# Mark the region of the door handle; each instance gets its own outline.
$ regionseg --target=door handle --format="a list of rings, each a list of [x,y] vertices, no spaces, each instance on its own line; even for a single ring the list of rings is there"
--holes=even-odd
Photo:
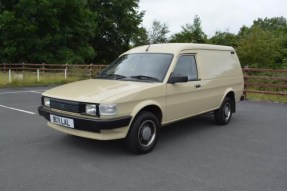
[[[196,84],[195,87],[196,88],[200,88],[202,86],[200,84]]]

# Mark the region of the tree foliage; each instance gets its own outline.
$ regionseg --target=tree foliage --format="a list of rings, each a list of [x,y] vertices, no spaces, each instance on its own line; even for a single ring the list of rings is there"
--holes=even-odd
[[[257,68],[258,67],[263,67],[268,68],[275,61],[278,54],[276,44],[277,43],[273,43],[272,35],[269,31],[265,31],[259,27],[258,26],[254,26],[249,30],[247,34],[245,34],[240,38],[238,42],[238,46],[237,50],[242,64]]]
[[[140,27],[137,33],[134,34],[131,40],[131,45],[135,47],[137,46],[149,44],[149,40],[148,33],[146,29],[147,28],[141,27]]]
[[[167,35],[169,32],[169,31],[168,27],[166,23],[161,23],[160,21],[154,20],[151,28],[148,33],[148,39],[149,43],[154,44],[160,43],[164,43],[168,42],[168,38]]]
[[[238,44],[237,49],[240,60],[243,66],[257,67],[262,68],[283,68],[287,57],[287,23],[285,18],[281,17],[270,18],[258,19],[254,21],[252,26],[250,27],[243,26],[240,30],[237,36],[237,40]]]
[[[248,27],[243,25],[238,34],[234,34],[227,31],[225,32],[217,31],[214,36],[212,36],[208,39],[201,27],[200,19],[197,15],[194,19],[193,24],[187,24],[184,26],[182,26],[182,31],[171,36],[170,42],[186,42],[207,43],[221,45],[231,46],[236,49],[241,62],[242,66],[256,67],[263,68],[282,68],[287,67],[287,25],[286,18],[282,17],[267,18],[263,19],[260,18],[254,21],[252,26]]]
[[[97,13],[97,18],[96,22],[98,26],[95,31],[95,37],[91,41],[92,46],[96,49],[97,53],[97,57],[95,58],[95,62],[110,62],[123,52],[128,50],[133,38],[136,38],[136,34],[142,33],[142,29],[138,26],[141,24],[143,15],[145,13],[137,11],[138,5],[139,0],[89,0],[89,7],[91,11]]]
[[[238,42],[237,41],[237,35],[234,34],[227,31],[227,32],[216,31],[215,35],[211,37],[208,41],[208,43],[212,44],[221,45],[236,47],[237,47]]]
[[[193,43],[205,43],[232,46],[237,50],[242,66],[258,67],[265,68],[287,68],[287,23],[286,18],[282,17],[266,18],[257,18],[250,27],[242,26],[238,34],[234,34],[227,31],[218,31],[212,36],[208,38],[202,29],[200,17],[196,15],[192,23],[185,24],[180,32],[174,34],[169,37],[169,29],[166,23],[154,19],[152,26],[149,30],[141,26],[141,24],[144,12],[138,11],[139,0],[0,0],[0,63],[6,62],[9,63],[29,62],[34,63],[87,63],[91,62],[98,63],[109,63],[123,52],[132,47],[150,43],[180,42]]]
[[[193,21],[193,24],[187,24],[184,26],[182,26],[182,31],[173,35],[172,36],[170,42],[174,42],[189,43],[206,43],[207,39],[207,35],[203,32],[201,25],[201,21],[199,16],[196,15]]]
[[[87,8],[87,3],[83,0],[76,1],[56,0],[20,0],[16,3],[12,4],[5,4],[2,2],[9,2],[1,0],[2,7],[9,7],[9,9],[2,9],[0,16],[0,32],[1,62],[33,62],[42,63],[40,62],[54,63],[58,62],[65,63],[82,63],[88,60],[92,60],[95,55],[95,49],[89,44],[89,40],[95,36],[93,32],[96,26],[93,20],[96,20],[96,15]]]
[[[108,1],[104,0],[38,0],[0,0],[0,62],[30,62],[39,63],[43,62],[50,63],[71,63],[100,62],[111,61],[121,53],[129,48],[131,40],[140,30],[138,26],[142,20],[143,13],[137,11],[138,5],[138,0],[112,0]]]

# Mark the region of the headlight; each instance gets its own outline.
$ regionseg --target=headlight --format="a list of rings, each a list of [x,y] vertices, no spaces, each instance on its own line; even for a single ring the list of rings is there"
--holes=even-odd
[[[94,104],[87,104],[85,108],[85,110],[86,114],[91,115],[92,115],[96,116],[97,112],[97,106]]]
[[[115,104],[101,104],[99,107],[99,111],[101,116],[105,115],[107,116],[116,115],[117,113],[117,108]]]
[[[50,98],[46,97],[44,97],[44,102],[43,100],[44,104],[43,102],[44,106],[49,107],[50,107]]]

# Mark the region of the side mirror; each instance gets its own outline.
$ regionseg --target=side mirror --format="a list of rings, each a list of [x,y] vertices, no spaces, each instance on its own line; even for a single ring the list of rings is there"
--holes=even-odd
[[[175,84],[173,83],[187,82],[188,81],[188,77],[186,76],[170,76],[169,81],[168,79],[168,83]]]

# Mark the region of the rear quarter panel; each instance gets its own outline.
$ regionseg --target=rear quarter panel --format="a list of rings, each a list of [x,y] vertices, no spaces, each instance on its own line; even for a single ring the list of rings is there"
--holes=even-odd
[[[203,109],[214,108],[219,108],[226,94],[232,91],[235,93],[235,100],[239,101],[243,91],[244,82],[243,79],[242,70],[237,56],[235,51],[218,50],[203,50],[199,52],[197,58],[199,74],[201,79],[203,93],[202,95],[205,100],[203,107]]]

